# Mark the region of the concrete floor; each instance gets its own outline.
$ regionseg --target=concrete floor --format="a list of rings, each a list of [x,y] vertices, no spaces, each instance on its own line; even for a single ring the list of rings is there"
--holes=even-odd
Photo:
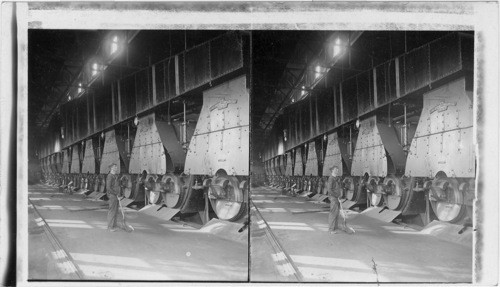
[[[29,236],[28,241],[28,247],[30,251],[29,257],[37,259],[28,261],[29,275],[29,279],[49,280],[56,278],[64,280],[76,280],[80,279],[78,275],[67,268],[67,258],[60,257],[60,248],[53,241],[50,234],[43,226],[39,216],[35,212],[34,210],[30,205],[28,219],[28,232]]]
[[[388,223],[351,211],[347,211],[348,225],[357,230],[353,236],[342,232],[331,236],[328,232],[328,212],[292,214],[297,211],[317,210],[329,204],[319,204],[308,201],[303,197],[295,197],[283,196],[279,190],[267,187],[252,188],[252,199],[283,248],[290,256],[302,275],[305,281],[318,282],[472,282],[472,240],[469,245],[450,242],[429,234],[429,230],[419,231],[392,223]],[[251,253],[252,261],[251,278],[258,278],[262,281],[280,281],[277,270],[272,268],[264,248],[260,247],[251,235]],[[260,258],[258,264],[254,265],[254,257]],[[268,263],[260,262],[267,258]],[[258,265],[268,267],[260,269]],[[440,236],[445,236],[442,231]]]
[[[251,254],[250,252],[251,264],[250,281],[255,282],[299,282],[303,281],[300,275],[300,273],[292,263],[291,259],[286,256],[284,251],[277,239],[273,236],[272,232],[260,213],[252,205],[251,212],[251,235],[250,239],[251,245]]]
[[[119,231],[113,233],[106,231],[106,224],[107,207],[106,202],[83,199],[83,195],[72,195],[60,193],[55,189],[42,185],[29,186],[29,197],[65,249],[72,257],[84,276],[83,280],[130,280],[219,281],[248,281],[248,256],[247,231],[239,234],[227,234],[237,232],[230,224],[223,228],[221,223],[213,224],[214,228],[197,229],[183,224],[167,221],[125,208],[127,222],[135,227],[135,231],[131,233]],[[51,247],[40,230],[30,225],[29,246],[29,279],[68,279],[52,264],[48,267],[47,255]]]

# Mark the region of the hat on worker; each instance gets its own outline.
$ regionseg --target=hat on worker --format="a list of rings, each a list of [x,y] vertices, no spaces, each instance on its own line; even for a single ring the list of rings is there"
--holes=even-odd
[[[334,165],[330,167],[330,171],[336,168],[339,169],[338,166]]]
[[[117,164],[115,163],[111,163],[108,167],[111,169],[113,166],[117,166]]]

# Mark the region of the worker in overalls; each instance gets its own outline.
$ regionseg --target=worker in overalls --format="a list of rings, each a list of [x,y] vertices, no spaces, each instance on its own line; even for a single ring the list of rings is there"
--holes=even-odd
[[[119,197],[121,193],[117,171],[118,169],[117,165],[114,163],[109,166],[111,172],[107,175],[106,182],[106,191],[108,199],[109,207],[107,219],[108,223],[108,231],[115,232],[117,227],[129,232],[133,231],[125,223],[123,218],[119,218]]]
[[[339,200],[342,193],[342,189],[340,181],[339,173],[339,169],[337,166],[333,166],[329,169],[331,170],[331,174],[328,179],[326,186],[330,202],[329,225],[329,230],[330,234],[334,234],[341,230],[349,234],[353,234],[355,232],[353,228],[347,226],[345,217],[341,210],[341,204]],[[340,219],[340,224],[338,223]]]

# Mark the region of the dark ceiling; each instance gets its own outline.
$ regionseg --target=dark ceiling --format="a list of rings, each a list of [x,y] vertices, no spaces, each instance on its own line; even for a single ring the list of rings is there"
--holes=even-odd
[[[252,97],[252,123],[256,132],[258,132],[257,124],[259,123],[275,92],[276,86],[283,74],[286,66],[291,61],[295,61],[292,59],[297,42],[301,39],[310,39],[317,38],[322,32],[306,31],[253,31],[252,48],[253,62],[252,80],[253,84]]]
[[[292,63],[294,68],[306,67],[308,61],[313,60],[310,53],[308,60],[301,53],[314,51],[319,52],[334,31],[253,31],[253,80],[252,103],[252,141],[254,154],[261,150],[265,141],[266,133],[271,130],[273,122],[268,120],[277,117],[291,101],[284,101],[273,111],[274,115],[264,115],[270,111],[266,108],[271,104],[271,98],[277,96],[276,91],[282,75],[291,67],[286,65]],[[348,52],[340,58],[326,76],[314,89],[321,89],[365,71],[388,60],[450,33],[446,31],[364,31],[352,46],[348,48]],[[303,46],[307,47],[306,51],[296,52]],[[267,121],[270,123],[264,123],[260,121]]]
[[[65,93],[81,70],[86,60],[97,53],[103,44],[103,39],[112,31],[96,30],[28,30],[28,115],[30,141],[42,136],[51,119],[57,116],[57,106],[66,101]],[[252,139],[261,144],[265,133],[260,123],[271,101],[276,95],[276,88],[290,62],[296,67],[305,66],[308,60],[304,55],[313,55],[319,51],[332,31],[277,31],[252,31]],[[134,32],[134,37],[127,47],[127,51],[115,59],[105,72],[105,76],[100,80],[102,84],[109,82],[157,62],[171,55],[176,54],[225,32],[215,31],[147,30]],[[327,82],[338,82],[405,52],[420,46],[447,33],[441,32],[367,31],[362,34],[350,49],[349,54],[341,59],[328,74]],[[279,114],[288,103],[283,103],[275,113]],[[266,130],[271,130],[271,123]],[[275,117],[267,115],[266,119]]]
[[[28,30],[28,108],[29,114],[28,119],[30,127],[39,127],[44,124],[49,120],[48,115],[56,103],[59,97],[68,86],[68,84],[79,72],[85,59],[90,56],[91,51],[95,51],[99,45],[100,39],[102,32],[96,31],[73,31],[51,30]]]
[[[30,135],[36,138],[43,135],[52,118],[57,117],[57,106],[68,100],[65,95],[69,88],[74,87],[74,80],[79,74],[87,60],[98,53],[102,47],[105,36],[112,32],[103,30],[28,30],[28,119]],[[128,31],[135,36],[127,46],[126,51],[117,57],[106,70],[104,76],[100,80],[103,85],[161,60],[206,41],[225,32],[223,31],[148,30],[146,31]]]
[[[30,155],[34,155],[37,148],[33,145],[45,136],[47,129],[56,129],[58,120],[58,107],[68,100],[67,91],[77,88],[77,78],[88,60],[102,52],[106,37],[116,31],[100,30],[49,30],[33,29],[28,31],[28,122]],[[114,58],[104,72],[91,87],[98,88],[122,77],[197,45],[226,32],[217,30],[190,31],[182,30],[143,30],[139,31],[124,31],[128,35],[133,35],[126,48]]]

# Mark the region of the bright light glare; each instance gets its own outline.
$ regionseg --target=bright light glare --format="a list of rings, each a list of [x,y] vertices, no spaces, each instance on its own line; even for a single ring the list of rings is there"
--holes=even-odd
[[[114,54],[118,49],[118,36],[114,36],[111,46],[111,54]]]
[[[113,54],[117,51],[118,47],[117,43],[112,43],[111,50],[111,54]]]
[[[92,67],[92,76],[95,76],[98,72],[98,64],[96,63],[94,63]]]
[[[306,93],[305,88],[305,86],[302,86],[302,90],[301,95],[302,96]]]
[[[82,85],[83,84],[79,83],[78,92],[79,93],[83,92],[82,91],[82,87],[81,89]]]
[[[278,154],[281,155],[284,153],[284,149],[283,142],[280,141],[278,144]],[[285,141],[286,139],[286,134],[285,136]]]
[[[315,76],[316,80],[321,74],[321,67],[318,65],[315,70],[316,71]]]
[[[335,44],[333,50],[333,55],[334,57],[338,55],[341,51],[342,50],[341,43],[340,39],[338,37],[335,42]]]

